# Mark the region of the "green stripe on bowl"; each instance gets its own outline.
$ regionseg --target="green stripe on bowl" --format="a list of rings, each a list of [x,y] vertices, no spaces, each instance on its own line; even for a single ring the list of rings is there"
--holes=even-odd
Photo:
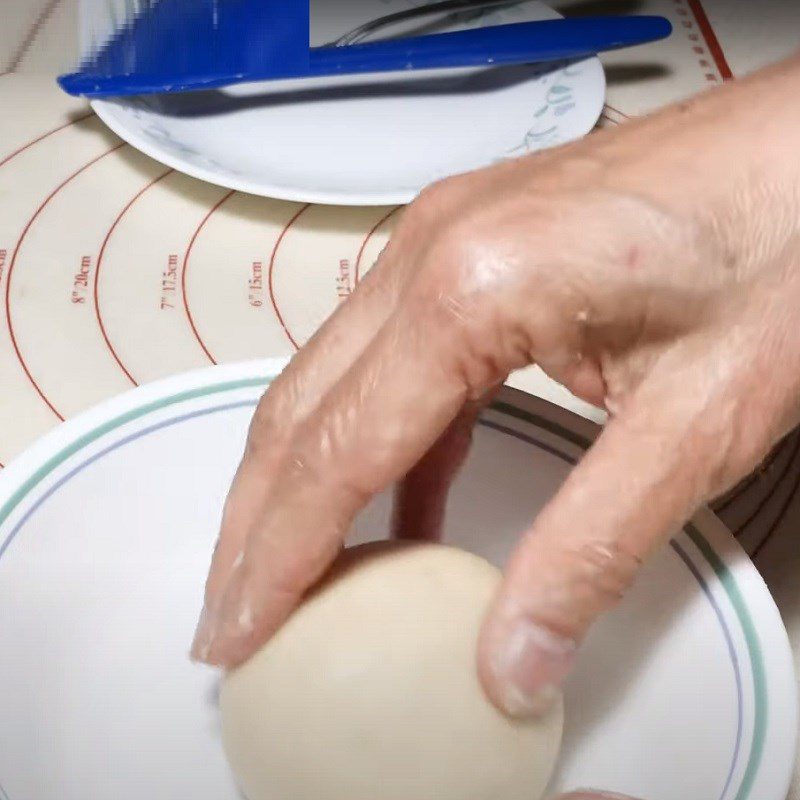
[[[767,726],[768,702],[766,672],[760,640],[746,603],[733,575],[702,534],[693,525],[687,524],[685,531],[716,574],[728,597],[744,633],[752,669],[755,700],[755,717],[753,741],[744,776],[735,800],[750,800],[751,793],[763,756]],[[47,461],[22,483],[0,510],[0,527],[4,524],[24,498],[55,469],[81,450],[117,428],[150,414],[187,401],[244,389],[268,386],[272,379],[266,376],[220,383],[181,392],[146,404],[118,416],[82,435]],[[584,449],[592,446],[589,439],[556,423],[506,403],[498,402],[491,406],[495,411],[544,429]]]
[[[51,472],[72,456],[88,445],[110,432],[130,422],[173,405],[199,398],[247,388],[264,387],[269,384],[270,379],[263,377],[251,379],[233,381],[186,391],[149,403],[118,416],[79,437],[71,444],[49,459],[27,479],[0,509],[0,527],[4,524],[14,510],[28,493]]]
[[[685,531],[714,571],[717,577],[725,590],[739,620],[745,639],[751,664],[754,685],[755,703],[753,740],[746,770],[735,800],[748,800],[763,757],[768,721],[768,694],[766,671],[760,639],[744,598],[732,574],[711,546],[693,524],[687,524]]]

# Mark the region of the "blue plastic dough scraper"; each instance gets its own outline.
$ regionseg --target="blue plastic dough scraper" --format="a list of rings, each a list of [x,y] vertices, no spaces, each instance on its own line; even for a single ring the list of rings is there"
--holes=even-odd
[[[180,92],[271,80],[463,67],[480,67],[569,60],[662,39],[671,33],[671,23],[662,17],[646,16],[577,18],[514,23],[357,43],[311,47],[309,0],[82,0],[84,52],[78,71],[58,78],[61,87],[70,94],[97,97]],[[515,4],[483,0],[446,0],[413,12]]]

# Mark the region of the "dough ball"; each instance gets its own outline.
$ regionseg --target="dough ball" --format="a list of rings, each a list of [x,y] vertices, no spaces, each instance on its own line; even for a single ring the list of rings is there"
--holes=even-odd
[[[512,721],[501,714],[486,700],[476,674],[476,642],[484,614],[500,580],[500,572],[481,557],[441,545],[380,543],[347,550],[329,578],[309,597],[271,641],[248,662],[225,678],[221,694],[223,738],[228,758],[242,790],[252,800],[538,800],[546,788],[560,745],[564,711],[559,707],[546,719],[530,722]]]

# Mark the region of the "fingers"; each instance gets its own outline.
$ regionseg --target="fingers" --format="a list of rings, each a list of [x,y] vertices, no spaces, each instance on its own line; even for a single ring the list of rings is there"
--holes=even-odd
[[[444,518],[449,490],[469,452],[475,424],[482,410],[488,405],[494,392],[475,402],[468,402],[442,435],[405,477],[398,487],[395,495],[392,525],[393,535],[397,538],[410,540],[435,541],[439,539]]]
[[[617,603],[632,584],[644,559],[687,519],[707,494],[715,478],[719,459],[724,457],[723,435],[735,436],[715,398],[697,401],[692,382],[670,369],[670,374],[689,399],[681,401],[663,394],[668,385],[654,380],[642,389],[609,425],[526,534],[508,566],[505,579],[484,626],[479,644],[479,673],[492,702],[507,713],[521,717],[541,713],[553,702],[574,662],[577,649],[591,623]],[[688,364],[689,373],[698,366]]]
[[[355,515],[371,497],[404,475],[434,444],[469,399],[469,390],[451,354],[460,351],[447,331],[431,337],[435,325],[423,324],[417,313],[406,310],[390,319],[366,351],[323,400],[312,417],[299,426],[266,500],[247,536],[244,555],[226,585],[218,612],[206,622],[201,648],[205,661],[227,667],[236,666],[253,653],[288,616],[307,589],[317,581],[336,555]]]
[[[202,660],[204,656],[202,641],[208,618],[218,604],[224,587],[243,555],[246,535],[260,514],[269,492],[274,468],[284,452],[288,433],[312,412],[322,398],[358,357],[394,309],[399,288],[397,272],[381,265],[368,274],[346,304],[341,305],[274,382],[260,402],[250,428],[246,450],[232,485],[223,513],[220,536],[213,556],[205,593],[205,605],[192,650],[193,657]]]

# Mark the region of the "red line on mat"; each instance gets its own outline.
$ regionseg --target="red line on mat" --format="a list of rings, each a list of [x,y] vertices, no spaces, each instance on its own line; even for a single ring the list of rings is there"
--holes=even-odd
[[[704,9],[701,0],[687,0],[687,3],[694,16],[708,48],[714,60],[721,77],[724,81],[728,81],[734,78],[733,73],[728,63],[723,50]]]
[[[5,310],[7,325],[13,348],[25,374],[43,401],[59,420],[64,420],[64,418],[44,393],[30,371],[23,357],[14,332],[10,302],[10,295],[13,272],[20,251],[25,239],[36,220],[53,199],[74,179],[104,158],[125,146],[125,143],[121,143],[93,159],[71,175],[58,186],[41,204],[25,226],[17,243],[9,265],[6,282],[5,295]]]
[[[16,70],[29,50],[44,25],[49,19],[60,4],[61,0],[50,0],[42,10],[31,28],[12,58],[8,67],[8,71],[12,72]]]
[[[268,287],[271,304],[278,320],[292,346],[299,351],[300,346],[293,337],[279,309],[274,292],[273,279],[273,274],[276,256],[286,234],[298,219],[310,208],[311,204],[306,204],[291,218],[284,228],[275,244],[270,260],[268,275]]]
[[[362,258],[367,245],[379,228],[393,216],[403,206],[397,206],[391,210],[373,226],[362,243],[356,260],[354,282],[356,287],[360,280],[360,270]]]
[[[114,360],[134,387],[139,385],[122,361],[110,340],[102,318],[99,301],[99,277],[107,246],[112,236],[124,217],[136,203],[147,191],[174,171],[169,169],[156,178],[139,191],[122,210],[108,230],[100,249],[95,270],[93,293],[96,318],[104,341]]]
[[[210,219],[236,192],[231,190],[219,201],[211,208],[195,231],[189,243],[184,257],[181,281],[184,308],[192,331],[196,339],[206,356],[214,366],[218,363],[204,342],[195,323],[188,301],[186,279],[189,264],[189,260],[196,241]]]
[[[27,150],[51,136],[88,118],[94,115],[91,112],[74,119],[40,136],[24,145],[1,160],[0,161],[0,167],[2,167],[19,155]]]

